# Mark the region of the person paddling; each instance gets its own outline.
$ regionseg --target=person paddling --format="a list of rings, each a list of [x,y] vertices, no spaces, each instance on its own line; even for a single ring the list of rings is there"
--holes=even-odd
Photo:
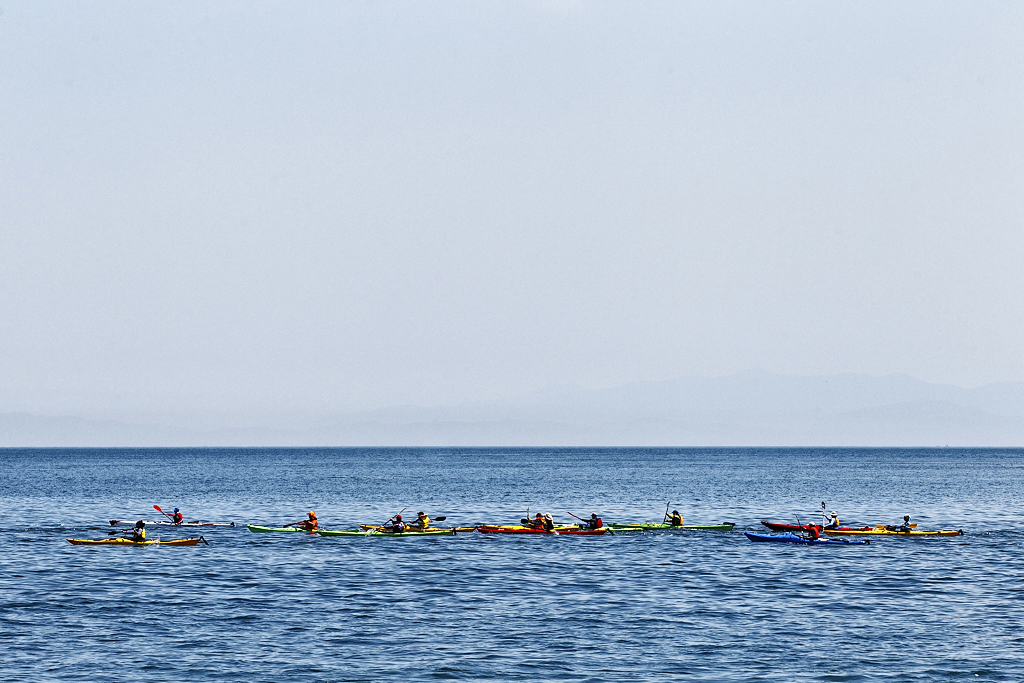
[[[589,520],[587,520],[587,525],[589,529],[600,529],[603,525],[603,520],[596,515],[596,513],[592,513]]]
[[[807,532],[805,538],[808,540],[818,540],[820,536],[819,528],[818,525],[809,524],[805,528]]]
[[[401,514],[397,514],[387,522],[384,528],[389,531],[395,533],[404,533],[406,530],[406,524],[403,522]]]
[[[825,528],[832,529],[838,528],[840,524],[837,511],[832,510],[830,514],[830,518]]]
[[[666,514],[664,522],[668,523],[672,526],[681,526],[683,523],[683,518],[678,510],[673,510],[671,515]]]
[[[135,523],[134,527],[132,530],[132,534],[131,538],[132,542],[145,542],[146,539],[145,522],[140,520]]]
[[[544,516],[544,529],[547,531],[553,531],[554,527],[553,517],[552,517],[551,513],[546,513]]]
[[[318,521],[314,510],[307,513],[307,519],[302,521],[285,525],[285,527],[289,527],[296,526],[308,531],[314,531],[318,529]]]
[[[181,525],[183,522],[183,515],[176,506],[172,515],[171,516],[171,520],[173,524],[177,525]]]
[[[533,528],[542,530],[546,528],[545,518],[542,513],[538,512],[535,517],[531,524]]]
[[[903,520],[903,524],[899,526],[896,530],[900,532],[908,532],[912,530],[912,526],[910,524],[910,515],[904,515]]]
[[[419,531],[425,531],[429,528],[430,518],[422,511],[418,512],[416,521],[412,522],[410,526],[414,528]]]

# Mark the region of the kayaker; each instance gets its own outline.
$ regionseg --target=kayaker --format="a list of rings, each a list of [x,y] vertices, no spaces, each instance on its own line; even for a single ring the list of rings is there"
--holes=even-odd
[[[899,526],[896,530],[902,532],[908,532],[912,530],[910,523],[910,515],[905,515],[903,519],[903,524]]]
[[[536,529],[544,529],[546,526],[545,518],[542,513],[538,512],[533,520],[531,525]]]
[[[183,520],[183,515],[176,506],[171,517],[172,524],[178,525],[182,524]]]
[[[298,526],[308,531],[314,531],[318,529],[318,521],[314,510],[307,513],[307,519],[293,525]]]
[[[551,513],[546,513],[544,516],[544,529],[547,531],[553,531],[554,527],[553,517],[552,517]]]
[[[832,510],[830,514],[831,516],[825,528],[829,528],[831,529],[838,528],[840,524],[837,511]]]
[[[145,522],[141,520],[136,522],[132,532],[131,540],[134,542],[145,542],[146,539]]]
[[[671,515],[666,515],[664,521],[669,524],[673,526],[681,526],[683,523],[683,518],[678,510],[673,510]]]
[[[602,527],[603,523],[602,519],[597,516],[596,513],[592,513],[590,518],[587,522],[588,528],[593,529],[598,529]]]
[[[420,531],[425,531],[429,528],[430,519],[423,511],[418,512],[416,521],[410,525]]]
[[[390,527],[386,527],[392,532],[397,533],[401,533],[405,532],[406,528],[406,524],[403,522],[401,514],[397,514],[392,520],[389,520],[391,523]]]
[[[808,540],[818,540],[820,536],[819,529],[817,525],[807,525],[806,529],[807,533],[805,537]]]

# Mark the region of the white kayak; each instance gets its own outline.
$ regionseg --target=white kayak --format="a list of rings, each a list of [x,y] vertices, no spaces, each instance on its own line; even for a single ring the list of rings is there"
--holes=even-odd
[[[160,520],[156,521],[144,521],[146,526],[204,527],[235,527],[235,522],[213,522],[191,521],[176,524],[168,520]],[[109,522],[111,526],[122,525],[134,525],[136,521],[111,519]]]

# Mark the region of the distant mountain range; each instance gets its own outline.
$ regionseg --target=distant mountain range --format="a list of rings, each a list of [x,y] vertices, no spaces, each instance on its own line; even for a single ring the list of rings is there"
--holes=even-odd
[[[748,372],[725,377],[677,379],[659,382],[640,382],[599,390],[559,386],[511,400],[477,402],[434,408],[403,406],[355,414],[323,416],[300,423],[274,419],[272,428],[255,421],[232,427],[189,428],[156,418],[142,422],[12,414],[0,415],[0,446],[594,446],[1024,446],[1024,382],[998,383],[972,389],[924,382],[904,375],[873,377],[860,374],[808,377]]]

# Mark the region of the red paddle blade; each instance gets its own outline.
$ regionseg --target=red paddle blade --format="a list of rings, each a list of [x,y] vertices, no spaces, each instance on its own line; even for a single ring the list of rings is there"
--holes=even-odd
[[[161,508],[157,505],[154,504],[153,507],[155,509],[159,512],[163,512]]]

